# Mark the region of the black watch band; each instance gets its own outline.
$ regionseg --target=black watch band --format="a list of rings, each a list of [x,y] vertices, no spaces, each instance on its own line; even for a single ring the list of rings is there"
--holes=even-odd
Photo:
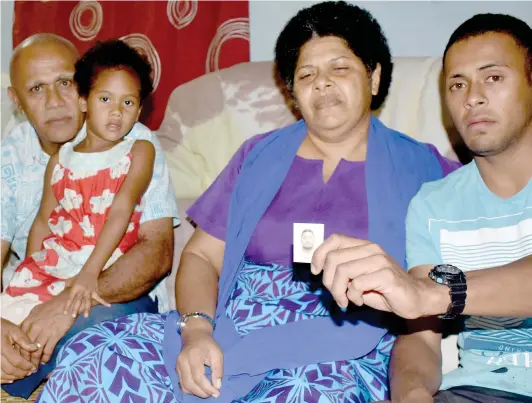
[[[467,287],[465,274],[455,266],[451,265],[436,265],[429,273],[429,277],[434,281],[439,284],[445,285],[449,287],[449,292],[451,300],[446,313],[442,315],[438,315],[438,318],[443,319],[454,319],[464,311],[467,294]]]

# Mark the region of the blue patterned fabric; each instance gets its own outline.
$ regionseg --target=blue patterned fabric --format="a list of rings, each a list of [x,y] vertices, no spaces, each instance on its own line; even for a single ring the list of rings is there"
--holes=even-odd
[[[282,401],[299,402],[366,402],[388,399],[387,369],[394,338],[387,334],[373,352],[359,359],[355,359],[308,365],[293,369],[274,369],[244,397],[234,402],[243,403],[276,402]],[[294,272],[293,268],[276,265],[258,265],[247,262],[238,275],[235,288],[227,305],[226,314],[232,319],[239,334],[244,336],[251,332],[265,327],[282,325],[296,321],[329,315],[332,304],[321,288],[311,291],[307,282],[293,280]]]
[[[58,360],[59,364],[36,402],[41,403],[59,402],[64,403],[82,402],[99,403],[137,402],[148,403],[176,403],[170,378],[163,363],[162,352],[162,341],[165,322],[168,314],[134,314],[115,321],[104,322],[78,334],[69,341],[59,354]],[[257,402],[317,402],[322,403],[343,402],[364,403],[387,398],[386,374],[393,338],[387,334],[373,352],[357,360],[309,366],[290,370],[273,371],[246,396],[235,401],[239,403]]]
[[[174,402],[172,383],[162,360],[162,342],[164,326],[167,316],[146,315],[130,315],[116,322],[105,322],[78,335],[63,350],[59,358],[60,365],[48,383],[39,401],[44,402],[74,401],[79,397],[83,401],[110,402],[133,401],[144,396],[150,401]],[[388,399],[387,370],[394,338],[387,334],[372,352],[363,357],[356,359],[307,365],[292,369],[276,369],[271,371],[245,396],[234,401],[240,403],[281,402],[368,402]],[[262,328],[287,324],[296,321],[329,315],[330,301],[324,299],[322,289],[311,291],[307,282],[293,280],[294,272],[291,267],[246,263],[238,277],[235,288],[226,307],[226,315],[233,320],[238,331],[243,336]]]
[[[246,262],[238,276],[235,288],[228,302],[226,312],[227,316],[232,319],[239,334],[243,336],[251,332],[265,327],[281,325],[297,321],[320,317],[329,316],[329,309],[332,305],[330,299],[326,303],[323,297],[331,295],[320,288],[313,292],[310,291],[308,283],[301,281],[293,281],[294,272],[292,268],[278,265],[258,265]]]

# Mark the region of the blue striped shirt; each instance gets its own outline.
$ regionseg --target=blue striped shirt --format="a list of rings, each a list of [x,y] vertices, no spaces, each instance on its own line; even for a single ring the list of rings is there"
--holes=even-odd
[[[492,193],[484,183],[476,165],[472,162],[441,180],[425,184],[411,202],[407,218],[407,260],[409,268],[426,264],[452,264],[466,272],[504,265],[532,254],[532,181],[523,189],[511,198],[503,199]],[[460,350],[460,367],[444,376],[442,389],[465,385],[479,386],[532,396],[532,318],[512,317],[479,317],[465,316],[463,330],[458,337],[458,346]],[[531,279],[523,278],[525,282]]]

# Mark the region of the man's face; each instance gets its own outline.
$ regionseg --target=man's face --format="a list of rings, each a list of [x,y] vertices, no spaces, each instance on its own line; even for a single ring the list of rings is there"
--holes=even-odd
[[[516,143],[528,133],[532,136],[532,78],[526,68],[526,51],[518,45],[511,36],[501,33],[487,33],[458,42],[452,45],[447,54],[444,67],[445,83],[445,100],[455,125],[468,148],[476,155],[487,156],[500,154]]]
[[[62,144],[72,139],[83,125],[83,115],[79,108],[77,90],[73,80],[74,70],[77,55],[65,45],[58,43],[38,43],[21,50],[14,64],[12,86],[9,91],[11,99],[26,116],[37,132],[45,150],[47,145],[54,144]]]
[[[310,231],[304,231],[301,237],[301,241],[303,249],[307,250],[311,250],[314,246],[314,234]]]

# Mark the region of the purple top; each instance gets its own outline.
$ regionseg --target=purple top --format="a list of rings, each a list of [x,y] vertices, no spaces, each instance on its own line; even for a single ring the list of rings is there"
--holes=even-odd
[[[368,212],[365,179],[365,162],[355,162],[342,159],[327,183],[323,182],[322,160],[312,160],[296,156],[284,183],[257,226],[249,244],[246,254],[246,260],[259,264],[278,264],[286,266],[292,266],[292,226],[294,222],[325,223],[325,239],[335,232],[360,239],[368,239]],[[225,240],[228,210],[232,191],[243,161],[250,149],[267,134],[263,134],[249,139],[243,144],[220,175],[187,212],[190,218],[202,229],[220,240]],[[439,161],[445,176],[459,167],[459,163],[443,157],[433,145],[428,145]]]

